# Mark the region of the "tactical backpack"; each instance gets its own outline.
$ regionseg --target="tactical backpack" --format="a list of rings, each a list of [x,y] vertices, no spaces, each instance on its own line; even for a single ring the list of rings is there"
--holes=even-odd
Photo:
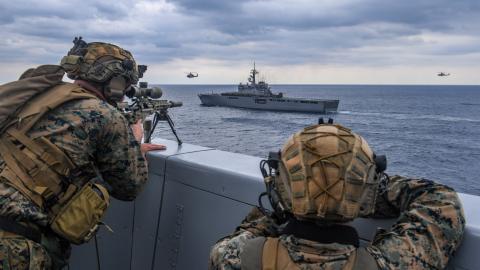
[[[52,65],[45,65],[37,68],[28,70],[16,81],[0,86],[0,155],[6,165],[0,173],[0,181],[5,181],[42,209],[48,214],[51,228],[58,235],[73,243],[78,244],[88,241],[96,231],[97,227],[109,204],[109,195],[106,189],[101,185],[88,182],[78,186],[65,181],[77,167],[66,154],[46,137],[30,138],[27,132],[47,113],[68,101],[95,98],[93,94],[74,84],[62,82],[64,71],[60,66]]]

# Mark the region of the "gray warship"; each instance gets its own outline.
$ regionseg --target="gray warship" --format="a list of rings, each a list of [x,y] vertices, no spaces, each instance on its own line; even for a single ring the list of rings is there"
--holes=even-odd
[[[255,65],[250,73],[247,83],[238,85],[238,92],[210,93],[198,94],[203,106],[218,106],[244,108],[252,109],[278,111],[312,112],[315,113],[325,113],[336,112],[338,107],[339,99],[318,99],[296,98],[284,97],[282,92],[276,94],[272,93],[270,86],[265,81],[259,80],[257,84],[257,74],[260,73],[256,70]]]

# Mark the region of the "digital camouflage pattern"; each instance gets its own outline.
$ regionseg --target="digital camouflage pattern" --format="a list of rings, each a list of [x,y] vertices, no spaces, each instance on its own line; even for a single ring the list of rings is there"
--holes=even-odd
[[[19,236],[9,236],[7,237],[3,236],[3,232],[0,232],[0,270],[36,270],[51,269],[51,260],[49,256],[41,245],[32,241]]]
[[[444,269],[453,254],[461,243],[465,227],[465,220],[462,205],[456,193],[452,188],[423,179],[410,181],[397,175],[391,179],[386,195],[377,204],[378,208],[376,216],[381,217],[394,215],[400,213],[396,223],[392,227],[391,232],[381,232],[376,235],[372,244],[368,249],[375,258],[381,269]]]
[[[67,102],[47,114],[31,129],[30,134],[32,138],[44,136],[66,153],[78,168],[77,173],[70,178],[73,183],[82,183],[97,176],[91,163],[94,163],[103,177],[105,185],[113,197],[122,200],[133,200],[140,191],[147,179],[147,171],[146,162],[140,150],[140,145],[136,140],[126,120],[119,111],[104,101],[97,99],[84,99]],[[35,224],[41,227],[46,227],[49,222],[47,214],[6,182],[0,178],[0,216]],[[0,170],[4,168],[4,162],[0,159]]]
[[[387,217],[398,217],[397,222],[387,231],[380,231],[366,249],[375,259],[380,269],[384,270],[401,269],[444,269],[452,255],[458,247],[462,239],[465,225],[465,221],[461,203],[455,191],[448,187],[425,179],[412,179],[396,176],[391,178],[384,194],[377,196],[374,218]],[[246,240],[261,236],[279,237],[281,244],[286,247],[292,260],[302,269],[311,270],[317,269],[336,270],[341,270],[355,249],[352,245],[329,244],[323,244],[297,238],[290,235],[277,236],[268,218],[263,215],[255,208],[236,230],[234,234],[220,240],[213,248],[210,255],[209,269],[216,270],[237,270],[241,269],[240,255],[243,250]]]

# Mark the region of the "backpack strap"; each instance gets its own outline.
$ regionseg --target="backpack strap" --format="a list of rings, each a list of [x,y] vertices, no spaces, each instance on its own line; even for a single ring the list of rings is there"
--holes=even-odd
[[[43,207],[43,200],[40,194],[36,193],[32,188],[36,186],[34,180],[20,167],[8,148],[2,140],[0,140],[0,154],[6,165],[0,174],[3,179],[6,179],[8,183],[14,187],[25,196],[34,202],[37,206]]]
[[[64,103],[76,99],[96,98],[96,97],[77,85],[66,83],[62,83],[35,97],[25,106],[8,128],[0,137],[0,154],[6,164],[6,168],[0,174],[13,186],[36,204],[43,208],[45,202],[54,202],[60,201],[65,189],[62,184],[62,180],[70,175],[70,172],[76,167],[70,159],[62,150],[52,143],[45,137],[41,137],[33,139],[26,134],[43,115]]]
[[[277,265],[277,261],[278,249],[279,242],[278,238],[267,238],[267,239],[264,245],[262,259],[262,269],[265,270],[276,270]]]
[[[264,244],[262,258],[262,270],[276,270],[280,269],[285,270],[298,270],[300,269],[292,260],[285,246],[280,243],[279,238],[274,238],[268,237]]]

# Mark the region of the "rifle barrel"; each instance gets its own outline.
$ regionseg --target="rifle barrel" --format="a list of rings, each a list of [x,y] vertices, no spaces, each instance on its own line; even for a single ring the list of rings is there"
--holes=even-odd
[[[183,106],[183,102],[170,101],[171,107],[179,107]]]

